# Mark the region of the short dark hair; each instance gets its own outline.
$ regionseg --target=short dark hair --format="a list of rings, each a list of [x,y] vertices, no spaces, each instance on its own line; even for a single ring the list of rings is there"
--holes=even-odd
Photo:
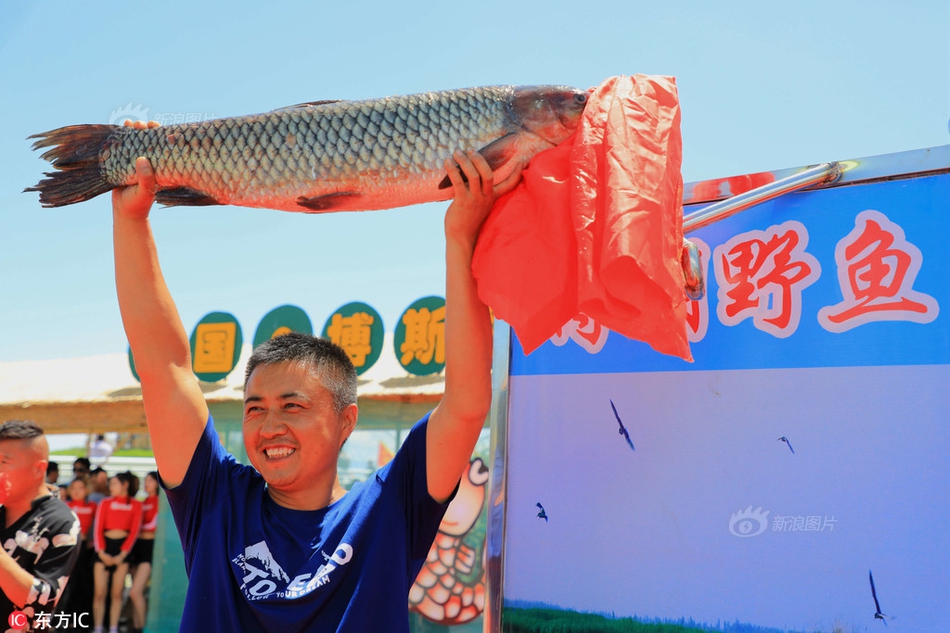
[[[59,472],[59,467],[57,462],[53,461],[49,461],[47,465],[46,471],[47,475],[53,472]]]
[[[106,473],[105,469],[101,467],[96,467],[91,471],[90,476],[93,477],[97,476],[100,473]]]
[[[43,435],[43,430],[35,423],[31,421],[21,420],[9,420],[0,425],[0,441],[7,440],[12,440],[31,439]]]
[[[314,368],[319,374],[324,387],[331,392],[336,410],[340,414],[348,405],[356,403],[357,373],[352,361],[345,350],[328,340],[310,335],[295,332],[291,332],[266,341],[255,349],[248,361],[245,376],[245,390],[252,371],[259,366],[287,362],[298,362]]]
[[[81,465],[87,473],[91,467],[91,463],[89,459],[85,457],[79,457],[74,460],[73,466],[74,472],[77,465]]]

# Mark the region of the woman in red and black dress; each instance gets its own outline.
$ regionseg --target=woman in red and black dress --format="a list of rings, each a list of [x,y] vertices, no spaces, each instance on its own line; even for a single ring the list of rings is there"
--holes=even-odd
[[[110,481],[109,486],[111,496],[101,501],[97,509],[94,530],[94,544],[98,558],[94,565],[95,591],[93,605],[94,622],[97,629],[101,630],[104,618],[106,594],[111,593],[110,617],[110,633],[116,633],[122,605],[124,582],[128,569],[127,559],[136,541],[142,525],[142,503],[134,498],[137,488],[134,476],[128,472],[116,474]],[[109,579],[112,573],[111,592]]]
[[[80,521],[82,547],[73,572],[60,600],[60,610],[64,613],[87,614],[92,612],[94,579],[93,570],[94,560],[98,560],[93,549],[93,525],[97,504],[89,500],[87,496],[88,489],[86,480],[82,477],[77,477],[68,486],[69,500],[67,504]]]
[[[159,487],[158,472],[152,471],[146,475],[143,485],[147,496],[143,503],[143,526],[131,553],[132,577],[132,583],[129,596],[133,606],[133,631],[141,631],[145,626],[147,607],[144,592],[149,580],[152,566],[153,549],[158,517],[159,497]]]

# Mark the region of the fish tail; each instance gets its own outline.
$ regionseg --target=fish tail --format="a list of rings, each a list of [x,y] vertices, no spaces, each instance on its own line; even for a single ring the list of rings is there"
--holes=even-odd
[[[119,127],[114,125],[93,124],[68,126],[28,137],[36,140],[33,145],[34,150],[50,147],[41,157],[50,162],[56,171],[45,173],[46,178],[23,192],[39,191],[41,206],[49,208],[58,207],[87,200],[109,191],[117,186],[107,181],[100,167],[100,154],[109,144],[109,139]]]

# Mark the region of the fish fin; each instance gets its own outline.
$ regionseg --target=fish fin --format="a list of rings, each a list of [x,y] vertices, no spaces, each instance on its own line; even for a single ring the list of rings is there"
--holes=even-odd
[[[340,102],[342,100],[322,100],[318,101],[307,102],[283,107],[272,110],[271,112],[280,112],[317,107]]]
[[[362,194],[355,192],[336,192],[313,197],[307,197],[301,196],[296,199],[297,204],[312,212],[326,212],[339,210],[340,204],[348,199],[359,198]]]
[[[43,174],[47,177],[23,192],[39,192],[41,205],[48,208],[62,206],[88,200],[116,187],[107,181],[100,170],[99,157],[101,150],[109,144],[109,140],[119,126],[93,124],[69,126],[30,136],[29,139],[36,139],[32,149],[51,148],[42,154],[42,158],[50,162],[56,171]]]
[[[166,206],[198,206],[221,205],[222,203],[207,193],[187,187],[175,187],[159,190],[155,196],[155,201]]]
[[[518,133],[510,133],[477,150],[487,161],[493,172],[508,162],[515,156],[517,148],[516,144]],[[451,187],[451,180],[447,175],[440,183],[438,187],[441,190]],[[462,172],[463,182],[468,180]]]

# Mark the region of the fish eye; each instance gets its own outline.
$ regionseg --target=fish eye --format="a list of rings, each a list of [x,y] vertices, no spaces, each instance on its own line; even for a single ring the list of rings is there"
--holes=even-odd
[[[576,93],[574,96],[574,100],[576,104],[581,105],[585,104],[587,100],[587,95],[584,93]]]

